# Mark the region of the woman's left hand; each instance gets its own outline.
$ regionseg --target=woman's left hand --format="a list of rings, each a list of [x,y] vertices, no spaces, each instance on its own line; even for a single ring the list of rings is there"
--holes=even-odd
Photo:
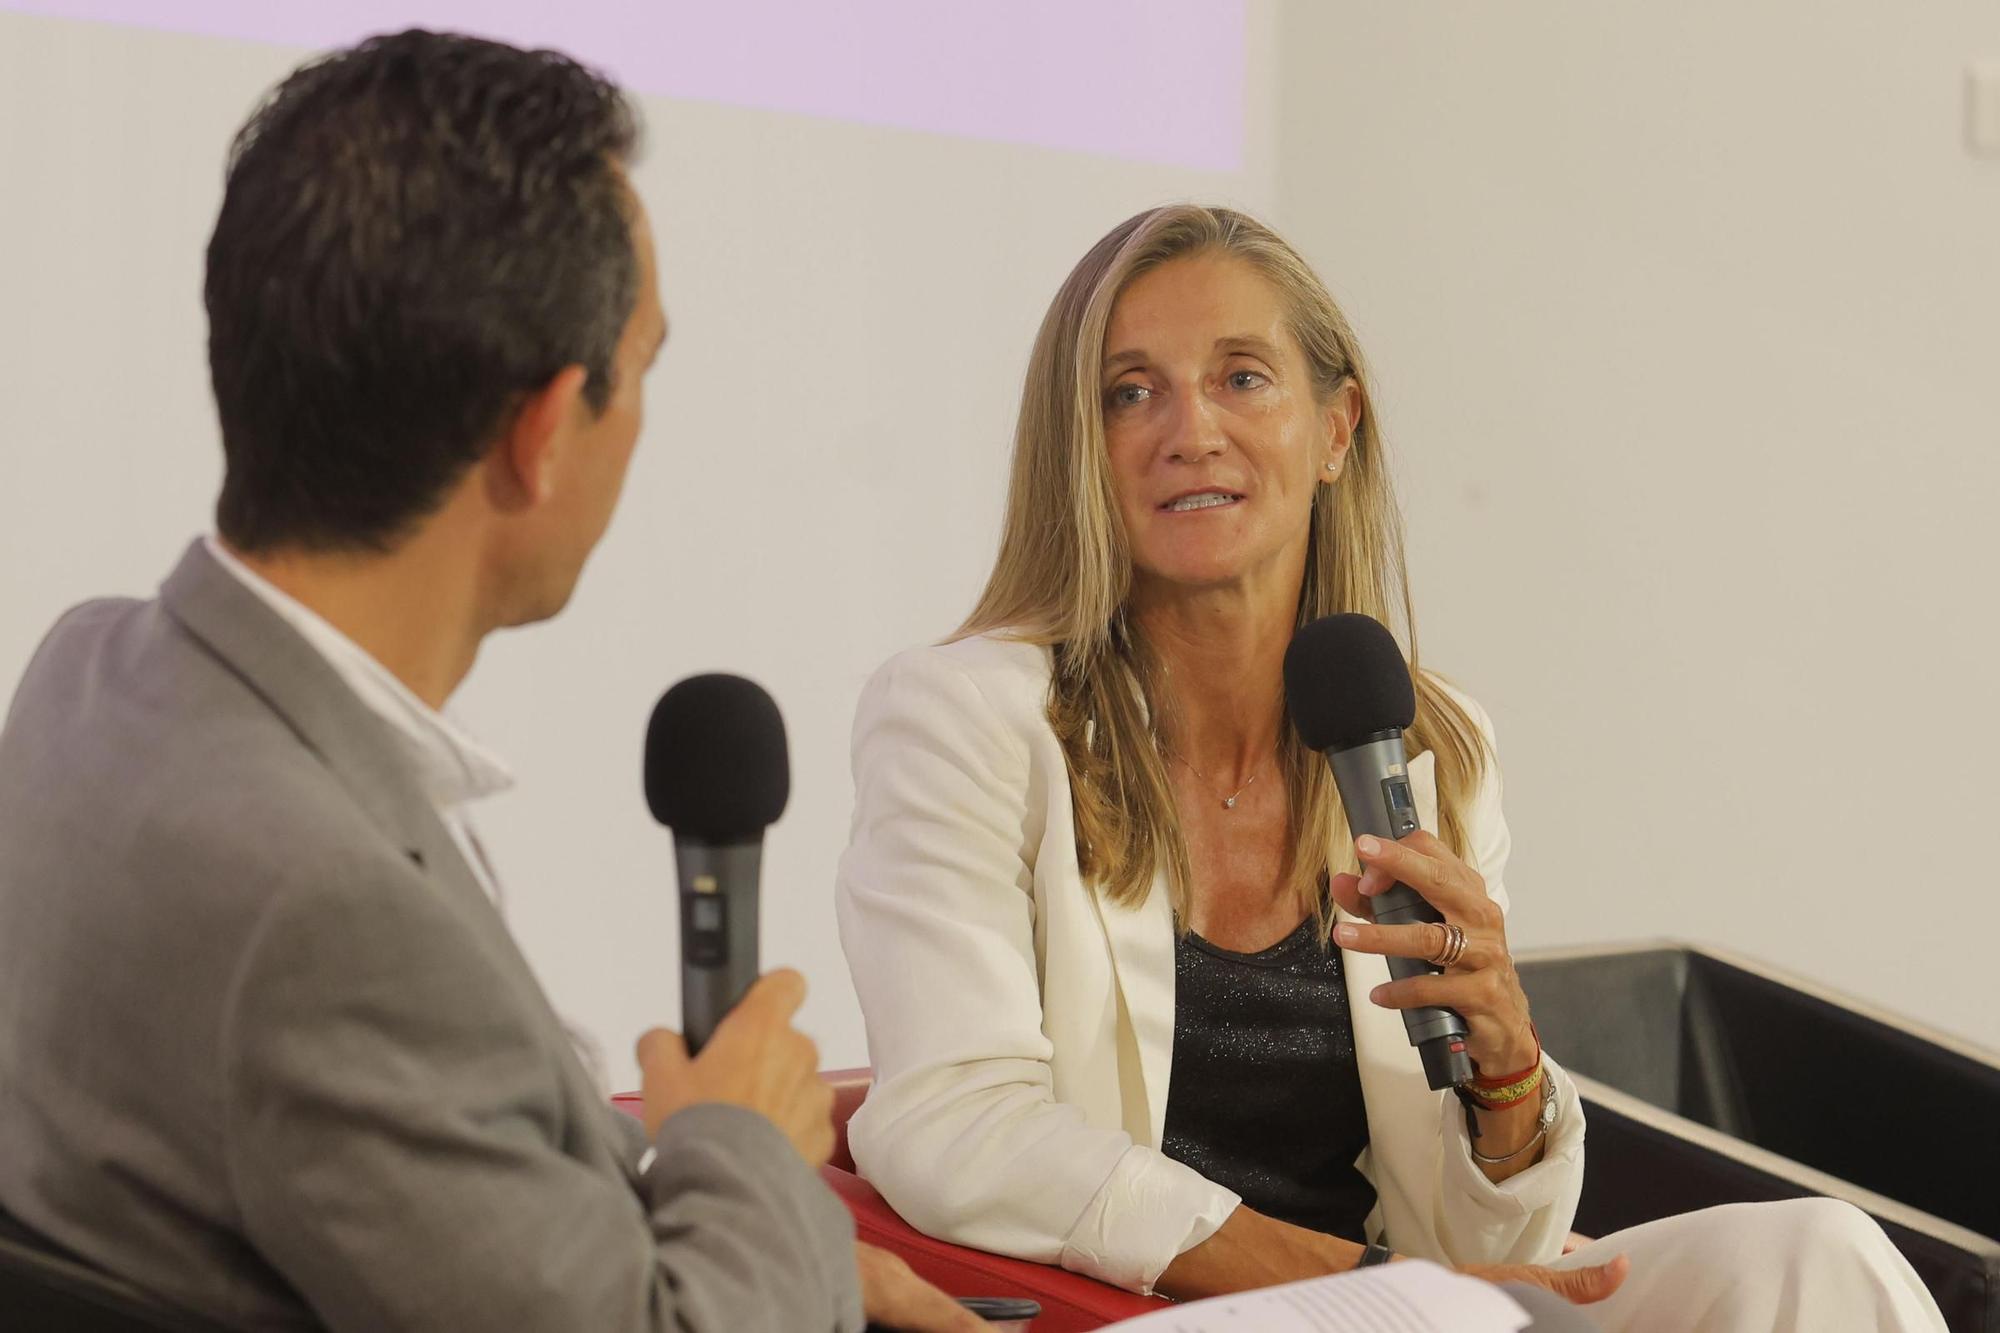
[[[1350,915],[1364,920],[1339,924],[1334,937],[1341,947],[1380,955],[1430,960],[1442,955],[1448,934],[1441,924],[1425,923],[1385,926],[1373,924],[1373,896],[1400,882],[1414,890],[1466,935],[1462,955],[1442,973],[1394,980],[1376,987],[1369,997],[1378,1006],[1399,1010],[1423,1006],[1449,1007],[1463,1016],[1467,1025],[1467,1053],[1484,1074],[1498,1075],[1520,1070],[1535,1062],[1538,1046],[1530,1024],[1527,998],[1521,988],[1505,938],[1503,913],[1488,895],[1483,878],[1430,833],[1418,829],[1397,842],[1365,836],[1355,842],[1363,873],[1332,875],[1329,884],[1336,902]]]

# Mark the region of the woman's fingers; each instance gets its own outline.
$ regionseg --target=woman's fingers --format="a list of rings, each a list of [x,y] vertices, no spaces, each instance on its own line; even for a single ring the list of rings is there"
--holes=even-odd
[[[1482,879],[1432,836],[1420,829],[1397,843],[1364,835],[1356,841],[1356,852],[1363,866],[1358,891],[1370,898],[1401,881],[1454,921],[1485,923],[1487,914],[1495,912]]]
[[[1461,969],[1395,979],[1373,987],[1367,999],[1377,1007],[1398,1011],[1422,1007],[1452,1009],[1468,1021],[1467,1050],[1476,1064],[1485,1069],[1518,1070],[1530,1061],[1536,1048],[1526,999],[1511,966],[1487,965],[1496,946],[1489,937],[1481,941],[1482,954],[1475,955],[1470,934]],[[1438,931],[1436,926],[1384,927],[1342,922],[1336,930],[1336,939],[1343,947],[1378,953],[1393,953],[1358,939],[1352,944],[1345,938],[1351,924],[1357,937],[1373,932],[1377,937],[1399,931]]]
[[[1630,1259],[1621,1254],[1605,1264],[1568,1270],[1542,1270],[1549,1279],[1543,1284],[1575,1304],[1591,1304],[1607,1298],[1622,1284],[1630,1269]]]
[[[1343,947],[1385,956],[1431,960],[1439,956],[1447,941],[1445,927],[1435,923],[1418,923],[1387,926],[1365,922],[1342,922],[1335,930],[1335,941]],[[1465,947],[1453,967],[1466,972],[1489,965],[1492,950],[1484,936],[1467,930]]]
[[[1524,1282],[1542,1287],[1576,1304],[1591,1304],[1605,1299],[1615,1292],[1630,1271],[1629,1257],[1621,1255],[1602,1265],[1570,1269],[1553,1269],[1537,1265],[1468,1265],[1458,1271],[1496,1283]]]
[[[1497,993],[1497,987],[1481,973],[1465,974],[1429,974],[1389,981],[1374,988],[1369,995],[1370,1002],[1380,1007],[1398,1010],[1421,1007],[1450,1008],[1469,1018],[1477,1015],[1500,1012],[1505,998]]]
[[[1360,891],[1360,877],[1349,872],[1330,875],[1328,882],[1330,892],[1336,904],[1349,915],[1367,921],[1372,920],[1373,908],[1367,896]]]
[[[1368,997],[1373,1004],[1396,1011],[1429,1006],[1455,1010],[1468,1021],[1467,1050],[1481,1067],[1517,1068],[1531,1047],[1533,1028],[1506,943],[1503,914],[1488,894],[1483,878],[1434,837],[1419,829],[1397,843],[1365,835],[1355,842],[1364,869],[1351,887],[1342,884],[1341,893],[1369,898],[1398,880],[1409,886],[1441,913],[1449,923],[1378,924],[1371,909],[1364,920],[1343,920],[1336,926],[1335,939],[1342,947],[1387,957],[1431,961],[1444,956],[1457,931],[1463,933],[1462,944],[1443,973],[1407,977],[1375,987]],[[1349,907],[1348,916],[1365,916]]]

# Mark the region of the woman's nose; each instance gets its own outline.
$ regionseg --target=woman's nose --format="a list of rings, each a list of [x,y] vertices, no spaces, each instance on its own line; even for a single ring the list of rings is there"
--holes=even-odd
[[[1207,397],[1198,391],[1184,391],[1176,395],[1167,441],[1169,457],[1175,462],[1196,462],[1223,452],[1228,448],[1228,440]]]

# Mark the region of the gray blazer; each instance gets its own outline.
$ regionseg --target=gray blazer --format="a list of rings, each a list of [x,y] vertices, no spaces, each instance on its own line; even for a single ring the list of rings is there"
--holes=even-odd
[[[61,1247],[186,1309],[230,1326],[397,1330],[853,1330],[862,1324],[849,1214],[769,1122],[739,1108],[696,1106],[667,1121],[643,1176],[644,1130],[605,1105],[518,948],[377,720],[315,651],[196,543],[152,600],[88,602],[60,620],[27,669],[0,737],[0,1207]]]

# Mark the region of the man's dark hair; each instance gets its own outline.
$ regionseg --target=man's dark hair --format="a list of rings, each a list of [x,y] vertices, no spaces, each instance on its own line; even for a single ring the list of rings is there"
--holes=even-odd
[[[630,232],[631,202],[620,169],[634,151],[639,127],[631,106],[615,86],[561,54],[418,30],[372,39],[299,68],[278,87],[239,133],[230,156],[225,197],[207,253],[209,356],[227,466],[216,518],[222,535],[241,549],[387,549],[415,522],[435,509],[528,393],[571,363],[586,367],[585,402],[601,411],[612,389],[613,354],[637,297],[637,259]]]

